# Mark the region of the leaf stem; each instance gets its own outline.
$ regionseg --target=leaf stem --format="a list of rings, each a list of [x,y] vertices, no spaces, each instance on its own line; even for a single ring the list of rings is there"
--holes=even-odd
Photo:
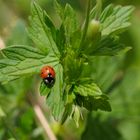
[[[43,128],[46,135],[49,139],[50,140],[57,140],[56,136],[55,135],[50,127],[49,123],[46,118],[43,111],[42,110],[39,104],[35,99],[32,94],[33,93],[28,93],[28,99],[32,105],[36,116],[40,123]]]

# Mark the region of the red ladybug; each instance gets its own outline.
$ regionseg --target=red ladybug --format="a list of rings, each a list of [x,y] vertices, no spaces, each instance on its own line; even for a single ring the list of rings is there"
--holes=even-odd
[[[53,68],[49,66],[44,66],[41,70],[41,75],[40,73],[41,79],[42,77],[44,82],[48,87],[52,87],[54,85],[55,81],[55,72]]]

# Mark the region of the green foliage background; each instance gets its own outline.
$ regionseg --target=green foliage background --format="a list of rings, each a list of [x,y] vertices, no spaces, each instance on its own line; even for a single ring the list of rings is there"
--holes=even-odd
[[[42,100],[38,96],[38,91],[35,90],[34,86],[38,84],[38,77],[31,76],[28,78],[24,78],[11,82],[6,85],[0,85],[0,140],[6,140],[14,137],[21,140],[38,140],[49,139],[44,133],[44,131],[36,118],[30,99],[30,92],[35,93],[32,95],[40,104],[43,109],[51,127],[58,139],[75,140],[81,139],[96,140],[139,140],[140,138],[139,129],[140,131],[140,108],[139,110],[140,102],[140,55],[140,27],[139,29],[140,21],[140,10],[139,8],[140,4],[139,0],[132,1],[130,0],[104,0],[104,7],[110,3],[126,5],[131,4],[136,6],[136,9],[133,15],[132,20],[132,25],[126,33],[122,34],[121,41],[128,45],[134,47],[127,54],[115,57],[97,57],[92,64],[93,70],[96,73],[92,76],[96,77],[96,82],[103,91],[104,92],[109,94],[110,100],[112,107],[112,112],[108,113],[99,111],[97,112],[89,113],[83,110],[83,116],[84,120],[80,120],[79,128],[76,127],[73,121],[69,121],[62,126],[55,122],[48,111],[46,105],[42,104]],[[28,24],[28,17],[30,14],[30,0],[19,1],[21,0],[0,0],[0,34],[6,45],[7,46],[16,44],[25,45],[32,45],[31,41],[27,35],[26,29],[29,25]],[[78,0],[74,1],[67,0],[60,0],[63,6],[67,1],[75,8],[78,14],[77,15],[79,18],[79,22],[83,21],[83,14],[85,14],[85,5],[87,1]],[[39,0],[40,6],[46,9],[56,23],[59,26],[60,21],[53,9],[52,6],[53,5],[51,0]]]

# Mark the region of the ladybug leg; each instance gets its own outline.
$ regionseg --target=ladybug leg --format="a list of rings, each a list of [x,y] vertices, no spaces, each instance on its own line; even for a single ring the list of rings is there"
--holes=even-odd
[[[54,77],[53,79],[52,77],[51,84],[54,85],[55,81]]]

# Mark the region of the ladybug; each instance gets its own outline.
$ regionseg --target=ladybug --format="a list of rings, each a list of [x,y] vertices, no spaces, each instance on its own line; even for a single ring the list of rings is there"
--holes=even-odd
[[[40,75],[43,80],[43,81],[47,87],[52,87],[54,85],[55,81],[55,70],[50,66],[44,66],[41,70],[41,74]]]

